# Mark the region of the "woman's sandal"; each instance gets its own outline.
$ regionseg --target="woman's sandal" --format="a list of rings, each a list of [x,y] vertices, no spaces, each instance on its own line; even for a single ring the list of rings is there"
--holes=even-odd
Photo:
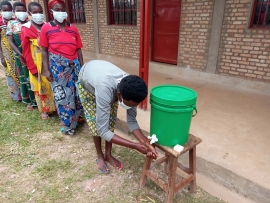
[[[115,165],[114,165],[111,163],[107,160],[105,158],[105,162],[106,160],[109,164],[110,163],[111,167],[112,166],[117,170],[122,170],[123,169],[123,165],[120,161],[120,166],[118,167]]]
[[[49,118],[48,114],[46,113],[41,113],[41,118],[44,120],[48,120]]]
[[[74,129],[71,129],[66,131],[64,127],[62,127],[61,126],[60,131],[63,135],[74,135],[74,131],[75,133]]]
[[[99,164],[97,159],[96,158],[96,163],[98,167],[98,169],[100,172],[100,173],[104,174],[108,174],[110,171],[106,164],[103,165]]]

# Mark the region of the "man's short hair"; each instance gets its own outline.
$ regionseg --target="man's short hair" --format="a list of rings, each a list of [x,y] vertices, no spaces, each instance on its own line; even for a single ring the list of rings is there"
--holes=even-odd
[[[148,89],[146,84],[143,80],[143,79],[138,76],[134,75],[129,75],[125,77],[120,81],[118,89],[121,94],[123,99],[127,100],[131,100],[137,103],[139,103],[145,99],[148,93]]]
[[[8,1],[2,1],[0,4],[0,10],[3,8],[1,7],[5,5],[8,6],[12,9],[12,6],[10,2]]]
[[[42,6],[37,2],[30,2],[28,5],[28,11],[31,12],[32,10],[32,8],[30,7],[35,6],[42,8]]]
[[[15,2],[13,5],[13,10],[14,12],[17,6],[21,6],[25,8],[27,11],[26,5],[24,3],[20,2]]]

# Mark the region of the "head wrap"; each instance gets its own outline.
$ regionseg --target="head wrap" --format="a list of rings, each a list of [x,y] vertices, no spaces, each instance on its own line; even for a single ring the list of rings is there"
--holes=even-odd
[[[58,3],[66,5],[64,0],[49,0],[48,3],[48,9],[52,9],[53,6]]]

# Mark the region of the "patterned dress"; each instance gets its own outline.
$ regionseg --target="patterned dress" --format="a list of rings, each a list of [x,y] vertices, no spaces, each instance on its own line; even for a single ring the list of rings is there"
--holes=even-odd
[[[82,86],[81,82],[78,81],[76,84],[77,88],[78,88],[79,92],[80,99],[83,106],[88,126],[89,126],[90,132],[92,136],[100,136],[100,134],[98,132],[96,125],[96,96],[92,93],[88,91]],[[114,132],[117,115],[118,106],[118,102],[115,102],[111,104],[109,122],[109,130],[112,132]]]
[[[23,55],[26,61],[27,67],[29,70],[31,90],[34,91],[36,101],[40,112],[47,113],[56,111],[55,103],[54,102],[54,97],[51,89],[50,82],[46,78],[46,77],[41,75],[42,67],[42,55],[41,50],[38,44],[39,37],[39,33],[34,26],[31,25],[31,22],[26,22],[28,23],[23,24],[22,28],[21,37],[23,51]],[[35,76],[30,72],[37,73],[37,76]]]
[[[22,100],[20,91],[20,87],[19,78],[16,69],[15,61],[15,57],[13,52],[8,42],[8,39],[6,35],[7,23],[1,16],[0,18],[0,26],[1,42],[2,54],[3,52],[4,59],[7,65],[8,66],[4,67],[7,84],[9,92],[10,95],[12,99],[16,101],[20,101]]]
[[[21,63],[20,57],[16,52],[15,55],[15,60],[17,68],[17,70],[19,75],[20,87],[22,98],[22,102],[29,104],[32,106],[36,106],[36,102],[35,98],[34,93],[31,89],[29,78],[29,72],[25,65]],[[10,20],[7,25],[7,33],[6,31],[7,36],[11,36],[13,37],[13,41],[15,45],[22,54],[21,40],[20,39],[21,25],[22,27],[21,23],[16,20]]]
[[[75,84],[78,80],[78,74],[81,67],[78,59],[72,60],[66,59],[65,57],[51,53],[49,53],[50,71],[53,76],[54,80],[51,85],[53,92],[56,105],[60,119],[64,125],[62,130],[67,134],[72,135],[75,131],[75,129],[78,123],[79,117],[84,117],[84,113],[82,105],[80,101],[79,94]]]

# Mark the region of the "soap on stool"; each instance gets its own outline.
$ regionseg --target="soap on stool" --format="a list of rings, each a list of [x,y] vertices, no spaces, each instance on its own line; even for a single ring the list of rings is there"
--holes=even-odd
[[[184,149],[184,147],[180,145],[176,144],[178,145],[175,145],[173,149],[179,153]]]

